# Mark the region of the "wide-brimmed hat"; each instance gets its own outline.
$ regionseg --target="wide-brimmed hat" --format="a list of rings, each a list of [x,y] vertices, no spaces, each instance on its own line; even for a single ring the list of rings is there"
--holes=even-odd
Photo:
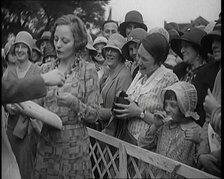
[[[215,37],[219,37],[221,40],[221,24],[216,24],[214,28],[213,27],[213,31],[208,34],[201,39],[201,44],[206,51],[210,53],[214,53],[212,51],[212,46],[213,38]]]
[[[115,33],[111,35],[108,41],[106,46],[103,47],[102,51],[102,55],[105,59],[105,49],[110,48],[116,49],[121,55],[123,58],[122,49],[123,45],[127,42],[126,41],[124,37],[121,34]]]
[[[196,107],[198,100],[197,91],[194,85],[188,82],[182,81],[181,81],[174,83],[174,84],[163,89],[162,91],[161,98],[163,102],[164,100],[164,95],[167,90],[171,90],[172,91],[176,94],[178,105],[180,109],[180,110],[185,116],[186,117],[192,117],[196,120],[200,119],[199,118],[199,115],[195,112],[193,111],[197,108]]]
[[[39,38],[36,42],[37,47],[40,48],[40,45],[43,40],[50,40],[51,38],[52,33],[49,31],[44,31],[40,39]]]
[[[124,36],[125,38],[126,36],[125,30],[128,24],[131,23],[135,23],[139,25],[139,27],[143,28],[146,32],[147,30],[147,26],[144,24],[142,14],[139,12],[135,10],[131,10],[133,11],[129,11],[125,16],[125,21],[122,23],[121,23],[119,28],[120,34]]]
[[[144,29],[140,28],[136,28],[134,29],[130,32],[130,33],[127,38],[127,41],[122,48],[122,53],[125,58],[130,61],[132,61],[134,60],[130,57],[128,48],[130,43],[134,42],[138,44],[139,42],[140,44],[140,41],[144,39],[148,34]]]
[[[202,53],[205,53],[205,51],[202,47],[201,44],[201,40],[206,34],[206,32],[205,31],[198,28],[192,27],[188,29],[181,37],[177,39],[173,39],[170,41],[171,47],[171,48],[176,54],[180,55],[181,53],[181,42],[184,41],[188,42],[188,43],[196,45]],[[182,58],[182,54],[180,57]]]
[[[103,36],[99,36],[94,40],[93,45],[94,49],[95,47],[95,45],[97,44],[104,43],[102,44],[107,44],[107,40],[108,42],[107,38],[106,38]]]
[[[43,57],[44,59],[50,56],[56,57],[56,55],[57,57],[56,52],[54,48],[51,44],[47,43],[49,44],[46,44],[45,48],[44,46],[44,50]]]
[[[33,37],[32,36],[29,32],[25,31],[21,31],[16,35],[14,45],[13,43],[13,48],[15,51],[15,45],[19,43],[24,43],[28,48],[30,52],[31,56],[32,56],[33,41]]]

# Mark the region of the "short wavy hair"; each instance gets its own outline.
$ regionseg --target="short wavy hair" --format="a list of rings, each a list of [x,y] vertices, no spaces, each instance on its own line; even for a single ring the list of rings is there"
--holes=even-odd
[[[88,38],[87,31],[85,25],[81,19],[77,16],[73,14],[69,14],[67,15],[63,15],[56,20],[54,24],[52,35],[52,38],[54,38],[54,34],[57,26],[62,25],[69,25],[74,38],[74,44],[75,48],[74,50],[78,52],[84,50],[88,42]]]

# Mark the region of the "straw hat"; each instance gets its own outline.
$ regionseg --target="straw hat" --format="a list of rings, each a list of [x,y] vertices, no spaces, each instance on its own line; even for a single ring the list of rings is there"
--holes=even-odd
[[[134,29],[130,32],[130,33],[127,38],[127,41],[123,47],[122,46],[122,51],[123,55],[127,60],[132,61],[134,60],[130,57],[128,48],[130,43],[133,42],[138,43],[136,44],[140,43],[140,41],[144,39],[148,34],[144,29],[140,28],[136,28]]]
[[[126,36],[125,30],[128,24],[131,23],[135,23],[139,25],[139,27],[143,28],[146,32],[147,30],[147,26],[144,24],[142,14],[139,12],[135,10],[131,10],[133,11],[129,11],[125,16],[125,21],[122,23],[121,23],[119,28],[120,34],[124,36],[125,38]]]
[[[199,115],[195,112],[194,111],[196,107],[198,99],[197,92],[197,91],[194,85],[188,82],[182,81],[181,81],[174,83],[174,84],[163,89],[161,97],[163,102],[164,100],[164,95],[167,90],[171,90],[176,94],[177,100],[180,110],[185,116],[186,117],[192,117],[196,120],[200,119],[199,118]]]
[[[122,54],[122,50],[121,50],[126,41],[124,37],[121,35],[117,33],[115,33],[111,35],[108,41],[106,46],[103,47],[102,52],[103,57],[105,58],[105,49],[110,48],[116,49],[116,50],[120,52],[121,56],[123,56]]]

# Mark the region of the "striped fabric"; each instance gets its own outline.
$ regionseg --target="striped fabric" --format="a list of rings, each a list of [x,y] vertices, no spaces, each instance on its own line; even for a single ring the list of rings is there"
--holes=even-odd
[[[165,87],[169,86],[178,81],[178,78],[173,72],[162,65],[147,79],[144,79],[146,78],[140,74],[142,73],[138,72],[138,73],[131,84],[127,92],[130,98],[138,103],[138,105],[147,111],[154,113],[155,110],[162,110],[163,104],[160,97],[162,91]],[[131,120],[130,118],[128,125],[128,129],[133,136],[134,136],[137,140],[141,132],[144,134],[146,130],[151,126],[139,118],[132,118]]]

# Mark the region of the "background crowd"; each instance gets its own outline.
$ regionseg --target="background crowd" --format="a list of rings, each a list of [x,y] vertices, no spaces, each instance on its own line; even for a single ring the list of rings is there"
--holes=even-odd
[[[56,178],[60,177],[87,178],[92,178],[91,164],[89,154],[90,141],[86,126],[168,157],[217,176],[221,176],[221,12],[218,20],[202,27],[191,27],[185,31],[180,31],[177,23],[173,22],[169,23],[164,27],[157,27],[150,29],[144,24],[144,18],[141,13],[134,9],[126,13],[124,22],[119,24],[114,20],[108,20],[103,23],[100,34],[96,37],[92,37],[86,29],[84,22],[76,15],[70,14],[59,17],[49,31],[44,31],[40,39],[34,39],[31,33],[21,30],[5,44],[2,55],[2,81],[9,81],[32,78],[57,70],[62,73],[65,80],[62,86],[49,86],[45,95],[32,101],[55,113],[61,118],[63,126],[61,130],[55,128],[27,115],[13,102],[3,103],[4,127],[19,169],[19,173],[15,173],[16,178],[28,179],[33,178]],[[150,168],[162,176],[171,178],[178,177],[175,173],[170,174],[143,163],[138,163],[143,169],[143,177],[149,177],[146,169]]]

